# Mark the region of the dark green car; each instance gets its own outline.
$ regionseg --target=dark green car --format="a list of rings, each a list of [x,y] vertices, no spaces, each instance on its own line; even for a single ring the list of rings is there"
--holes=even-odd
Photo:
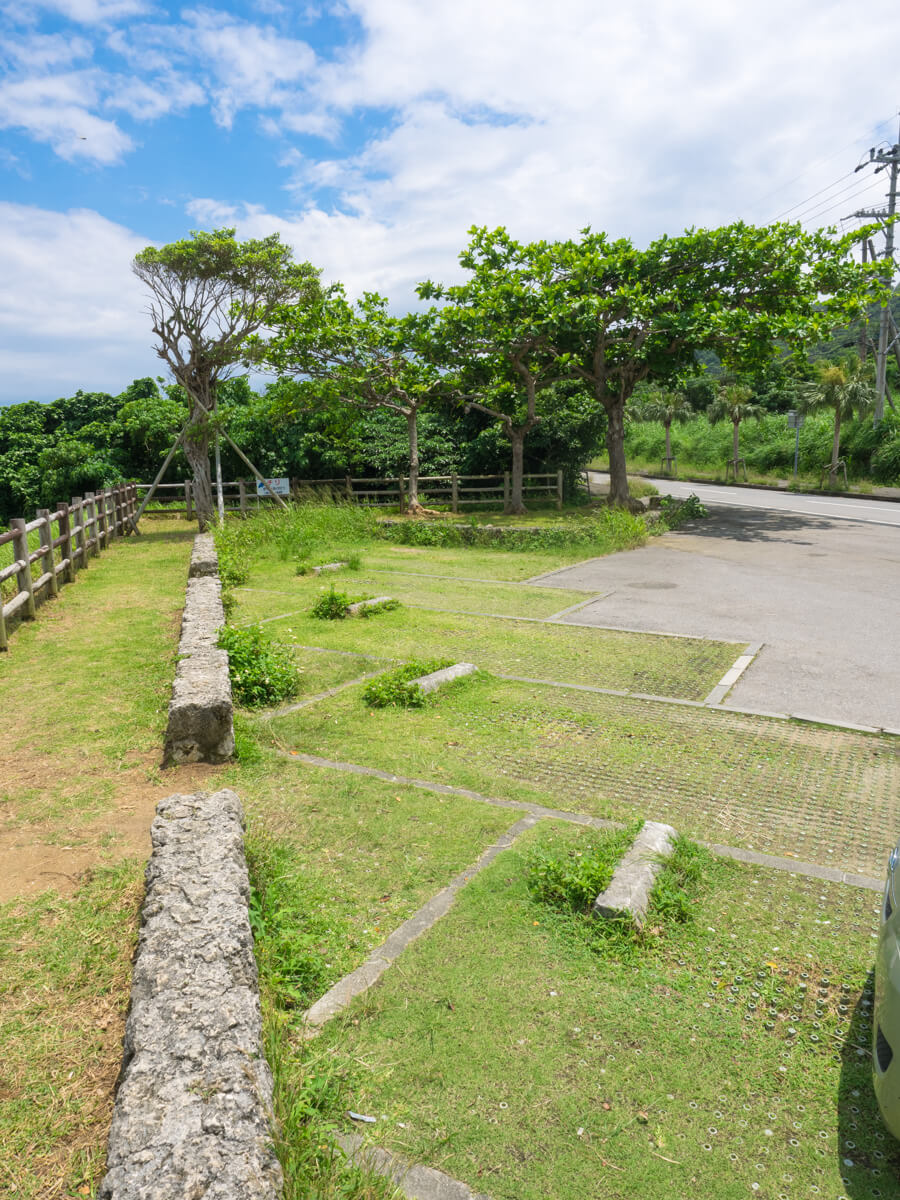
[[[900,842],[890,854],[883,904],[875,972],[875,1001],[873,1031],[873,1069],[875,1093],[886,1125],[895,1136],[900,1138]]]

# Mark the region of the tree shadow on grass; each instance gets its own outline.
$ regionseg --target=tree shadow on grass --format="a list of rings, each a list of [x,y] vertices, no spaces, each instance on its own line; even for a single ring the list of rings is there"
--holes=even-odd
[[[870,972],[862,993],[853,1011],[848,1032],[840,1048],[841,1068],[838,1099],[838,1164],[846,1195],[851,1200],[872,1200],[897,1196],[900,1177],[900,1144],[887,1130],[883,1123],[873,1089],[871,1055],[874,972]]]

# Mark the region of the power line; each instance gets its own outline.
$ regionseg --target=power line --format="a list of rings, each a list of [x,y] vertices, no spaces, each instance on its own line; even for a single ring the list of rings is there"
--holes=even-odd
[[[835,209],[842,207],[851,200],[856,197],[868,194],[880,185],[880,181],[875,180],[866,186],[853,191],[834,203],[830,200],[823,205],[815,205],[809,210],[799,215],[793,219],[809,222]]]
[[[794,210],[804,205],[809,201],[829,190],[845,179],[853,176],[856,172],[851,170],[844,175],[840,177],[831,184],[827,185],[803,200],[791,206],[775,216],[774,220],[778,220]]]
[[[805,169],[790,179],[781,184],[777,185],[756,199],[752,205],[753,209],[771,196],[783,190],[798,180],[807,176],[813,168],[838,156],[844,154],[846,150],[868,139],[879,130],[895,120],[894,114],[869,128],[868,133],[854,139],[845,145],[809,163]]]

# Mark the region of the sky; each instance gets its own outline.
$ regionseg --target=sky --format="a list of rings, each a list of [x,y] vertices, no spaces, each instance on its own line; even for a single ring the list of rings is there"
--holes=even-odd
[[[145,296],[129,265],[140,248],[184,238],[192,230],[235,226],[241,238],[277,233],[353,296],[370,289],[388,296],[396,312],[413,306],[417,281],[461,279],[457,259],[472,225],[505,226],[519,239],[570,237],[587,225],[641,243],[691,227],[797,218],[811,227],[837,222],[861,206],[882,205],[887,181],[867,166],[869,147],[897,142],[900,83],[880,49],[900,42],[900,9],[895,0],[869,0],[864,27],[849,0],[644,0],[639,4],[608,0],[238,0],[186,7],[147,0],[0,0],[0,404],[49,400],[81,390],[119,392],[134,378],[165,373],[153,349]]]

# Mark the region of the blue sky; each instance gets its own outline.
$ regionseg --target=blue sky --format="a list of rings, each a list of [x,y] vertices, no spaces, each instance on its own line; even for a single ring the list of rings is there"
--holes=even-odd
[[[641,241],[690,226],[798,217],[815,226],[881,200],[885,177],[851,173],[868,146],[896,139],[900,86],[876,46],[897,46],[900,12],[893,0],[871,0],[864,30],[848,1],[644,0],[639,6],[597,0],[363,0],[311,3],[264,0],[185,6],[141,0],[15,0],[0,11],[0,402],[52,399],[78,389],[120,391],[135,376],[159,373],[139,287],[128,266],[137,249],[183,237],[190,229],[234,225],[242,237],[279,231],[296,251],[353,292],[379,290],[400,310],[413,303],[415,283],[424,278],[453,279],[470,224],[505,225],[522,238],[569,236],[587,224]]]

